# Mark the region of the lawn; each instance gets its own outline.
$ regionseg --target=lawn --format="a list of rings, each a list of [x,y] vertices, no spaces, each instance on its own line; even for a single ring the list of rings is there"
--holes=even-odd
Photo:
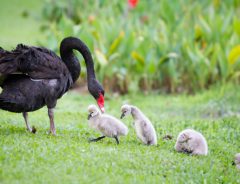
[[[216,87],[208,91],[199,93],[193,96],[177,95],[150,95],[134,94],[118,97],[108,94],[106,102],[106,111],[116,117],[120,117],[120,108],[123,103],[136,104],[150,119],[156,128],[158,139],[158,146],[143,146],[136,137],[134,129],[131,125],[132,120],[130,116],[123,121],[129,128],[129,135],[120,138],[120,145],[116,145],[113,139],[107,138],[96,143],[88,143],[88,138],[98,136],[98,133],[89,128],[87,121],[87,106],[95,102],[89,94],[81,95],[77,92],[71,91],[58,101],[55,116],[57,131],[56,137],[47,134],[49,126],[47,113],[45,108],[30,114],[30,123],[38,129],[37,134],[28,133],[25,129],[25,125],[21,115],[7,112],[0,110],[0,183],[240,183],[239,172],[232,164],[233,156],[240,151],[240,130],[239,121],[240,113],[239,104],[240,100],[239,87],[229,85],[225,87]],[[208,142],[209,150],[209,156],[190,156],[175,152],[174,146],[178,133],[188,127],[193,128],[203,133]],[[173,135],[173,140],[163,140],[162,137],[167,134]]]

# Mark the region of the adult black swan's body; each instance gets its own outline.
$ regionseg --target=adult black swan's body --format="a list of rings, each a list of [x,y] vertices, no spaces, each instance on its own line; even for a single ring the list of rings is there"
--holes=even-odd
[[[82,55],[86,63],[87,71],[88,90],[96,100],[101,110],[104,111],[104,90],[95,77],[93,60],[90,52],[87,46],[79,39],[73,37],[69,37],[62,40],[60,47],[60,52],[61,58],[59,57],[53,52],[45,48],[24,46],[25,45],[20,44],[11,52],[0,49],[0,85],[3,90],[0,96],[0,109],[19,113],[23,113],[28,131],[32,131],[28,123],[27,113],[41,108],[46,105],[48,109],[48,113],[50,120],[50,133],[56,134],[53,117],[54,119],[53,109],[56,105],[57,101],[71,86],[79,77],[81,68],[79,62],[73,53],[73,49],[78,50]]]

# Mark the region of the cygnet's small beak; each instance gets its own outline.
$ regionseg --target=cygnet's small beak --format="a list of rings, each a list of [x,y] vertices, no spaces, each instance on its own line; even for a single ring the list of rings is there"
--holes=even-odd
[[[88,121],[91,117],[91,114],[88,114],[88,119],[87,117]]]
[[[120,119],[123,119],[125,117],[125,113],[122,113]]]

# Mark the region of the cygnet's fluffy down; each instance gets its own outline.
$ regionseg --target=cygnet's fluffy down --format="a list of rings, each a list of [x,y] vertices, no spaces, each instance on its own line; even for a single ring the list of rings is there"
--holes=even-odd
[[[235,155],[235,159],[233,164],[236,165],[237,168],[240,169],[240,153],[238,153]]]
[[[126,125],[121,122],[121,121],[114,117],[106,114],[101,114],[96,105],[90,105],[88,108],[89,116],[88,114],[89,126],[101,132],[102,134],[102,136],[95,139],[89,140],[95,142],[107,137],[115,138],[115,139],[118,145],[119,144],[119,140],[118,137],[127,135],[128,131],[128,129]]]
[[[123,105],[121,108],[122,116],[121,114],[121,119],[125,116],[129,115],[133,115],[132,116],[134,120],[134,125],[136,132],[137,136],[144,144],[151,145],[157,145],[157,139],[156,132],[154,128],[154,127],[150,121],[136,106],[128,105]]]
[[[190,129],[187,129],[179,133],[176,144],[175,143],[175,148],[178,152],[182,152],[194,155],[207,155],[208,151],[208,147],[207,142],[203,135],[200,133],[194,130]]]

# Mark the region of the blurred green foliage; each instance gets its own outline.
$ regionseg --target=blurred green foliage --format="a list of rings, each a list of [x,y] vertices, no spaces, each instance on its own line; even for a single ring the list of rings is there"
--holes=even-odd
[[[39,30],[41,24],[40,23],[42,7],[44,3],[40,0],[27,0],[21,1],[17,0],[5,1],[2,0],[0,7],[0,46],[7,50],[11,50],[16,47],[17,44],[22,43],[28,45],[38,45],[37,41],[45,39],[45,35]]]
[[[181,92],[193,93],[199,90],[207,88],[214,83],[224,83],[229,81],[240,82],[240,1],[236,0],[223,1],[217,0],[204,0],[200,1],[188,0],[140,0],[138,4],[135,8],[129,8],[127,1],[122,1],[114,0],[110,1],[102,0],[81,1],[81,0],[60,1],[52,0],[46,2],[42,12],[42,15],[45,21],[42,29],[48,36],[47,43],[41,43],[48,48],[58,51],[59,43],[64,37],[72,35],[81,38],[90,48],[94,57],[97,75],[100,81],[103,81],[106,90],[118,91],[123,94],[132,91],[141,90],[146,92],[150,91]],[[84,69],[82,75],[86,75]]]

